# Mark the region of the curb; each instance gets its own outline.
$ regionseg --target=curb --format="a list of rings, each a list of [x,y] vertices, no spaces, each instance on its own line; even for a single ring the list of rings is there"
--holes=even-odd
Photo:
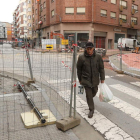
[[[121,71],[124,73],[118,73],[121,74],[125,74],[133,77],[140,78],[140,75],[139,75],[125,71]],[[119,72],[120,72],[120,69],[113,64],[110,59],[110,56],[109,58],[109,62],[112,67],[114,70],[114,71]]]

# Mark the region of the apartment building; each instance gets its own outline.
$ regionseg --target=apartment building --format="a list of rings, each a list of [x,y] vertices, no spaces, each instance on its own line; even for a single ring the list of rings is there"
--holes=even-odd
[[[11,41],[12,39],[12,24],[7,22],[5,22],[5,24],[7,31],[7,41]]]
[[[6,40],[7,38],[7,29],[5,24],[6,23],[0,22],[0,40]]]
[[[107,47],[105,48],[116,48],[117,46],[117,44],[118,38],[123,37],[134,38],[138,38],[139,40],[138,33],[138,29],[140,29],[140,24],[139,11],[140,11],[139,7],[140,1],[138,0],[97,0],[93,2],[93,14],[94,12],[92,19],[93,17],[94,36],[94,42],[96,46],[96,47],[105,46]],[[104,44],[103,44],[99,42],[104,42]]]
[[[17,22],[16,24],[17,20],[17,17],[16,12],[17,14],[17,9],[16,9],[13,14],[13,27],[14,37],[17,38]]]
[[[23,38],[27,37],[27,31],[28,33],[27,26],[27,22],[26,7],[26,0],[20,0],[19,3],[19,4],[13,14],[13,20],[14,28],[14,32],[15,36],[19,39],[23,39]]]
[[[32,0],[26,0],[26,7],[27,5],[26,9],[27,23],[27,37],[28,39],[32,39]]]
[[[140,31],[139,33],[140,25],[140,20],[139,16],[140,6],[140,0],[77,0],[48,0],[50,1],[42,0],[32,0],[33,16],[33,23],[34,39],[39,41],[42,38],[49,38],[51,32],[55,32],[63,34],[66,39],[69,39],[76,43],[78,42],[79,45],[84,46],[87,41],[89,40],[93,42],[97,48],[106,48],[112,49],[117,47],[117,40],[121,37],[136,38],[140,41]]]
[[[12,36],[12,40],[15,40],[14,30],[14,26],[15,25],[11,24],[11,28],[12,34],[11,32]]]
[[[12,39],[12,24],[7,22],[0,22],[0,40],[2,40],[11,41]]]

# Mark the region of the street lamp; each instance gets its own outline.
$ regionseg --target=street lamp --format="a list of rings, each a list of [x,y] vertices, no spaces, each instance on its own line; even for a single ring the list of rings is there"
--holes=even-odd
[[[55,15],[59,16],[59,20],[61,24],[61,16],[59,14],[55,13]]]

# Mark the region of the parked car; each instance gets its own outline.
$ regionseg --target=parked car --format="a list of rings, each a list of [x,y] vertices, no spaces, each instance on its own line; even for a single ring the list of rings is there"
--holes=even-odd
[[[121,49],[122,46],[122,49],[128,51],[126,50],[133,49],[138,46],[139,48],[140,46],[140,44],[137,39],[123,38],[121,39],[120,37],[118,40],[118,46],[117,44],[118,49]]]

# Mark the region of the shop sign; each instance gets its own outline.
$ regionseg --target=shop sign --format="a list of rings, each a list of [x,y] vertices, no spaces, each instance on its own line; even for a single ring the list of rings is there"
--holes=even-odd
[[[121,29],[117,28],[114,28],[114,31],[119,32],[121,32]]]
[[[61,41],[62,46],[63,45],[68,45],[68,40],[64,39]]]

